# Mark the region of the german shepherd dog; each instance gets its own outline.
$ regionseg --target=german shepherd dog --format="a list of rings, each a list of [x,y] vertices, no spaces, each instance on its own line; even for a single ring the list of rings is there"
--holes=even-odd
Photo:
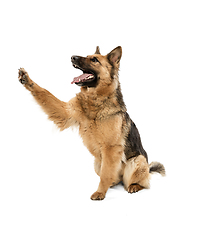
[[[157,162],[148,163],[148,159],[147,154],[142,145],[139,133],[134,123],[128,115],[121,91],[118,74],[121,56],[122,56],[122,48],[119,46],[106,55],[101,55],[98,46],[94,55],[90,55],[86,57],[76,56],[71,56],[71,61],[74,67],[81,70],[84,73],[73,79],[72,83],[81,87],[81,91],[72,99],[68,102],[61,101],[54,96],[48,91],[38,86],[35,82],[31,80],[27,72],[22,68],[20,68],[18,74],[19,81],[23,84],[25,88],[31,92],[37,102],[48,116],[58,127],[61,131],[74,125],[79,128],[79,133],[83,140],[83,142],[95,159],[94,165],[95,171],[100,177],[100,182],[97,191],[92,194],[91,200],[103,200],[109,187],[113,186],[123,181],[125,189],[130,193],[134,193],[145,188],[149,188],[150,173],[157,172],[165,176],[165,170],[163,165]]]

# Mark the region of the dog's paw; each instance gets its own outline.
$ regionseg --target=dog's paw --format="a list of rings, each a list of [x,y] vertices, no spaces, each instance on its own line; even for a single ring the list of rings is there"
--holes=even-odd
[[[25,70],[24,68],[20,68],[18,74],[18,78],[20,82],[20,83],[25,84],[27,84],[29,79],[28,74]]]
[[[100,192],[96,192],[92,194],[91,199],[94,200],[103,200],[105,198],[105,194],[104,194]]]
[[[143,187],[138,184],[132,184],[128,187],[128,191],[127,189],[128,193],[134,193],[139,191],[145,188]]]
[[[24,85],[31,85],[32,83],[31,79],[30,79],[28,74],[25,70],[24,68],[20,68],[19,70],[19,74],[18,78],[20,83]]]

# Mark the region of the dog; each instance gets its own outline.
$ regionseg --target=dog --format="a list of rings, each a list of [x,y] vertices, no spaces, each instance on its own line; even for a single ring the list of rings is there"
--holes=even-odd
[[[61,131],[67,128],[74,126],[79,127],[79,132],[84,144],[88,149],[95,159],[94,165],[95,171],[100,178],[100,182],[97,191],[91,195],[91,200],[103,200],[109,188],[123,181],[124,187],[128,193],[135,193],[150,186],[150,173],[157,172],[164,176],[165,174],[165,168],[161,163],[155,162],[148,164],[148,156],[142,145],[139,133],[134,123],[127,112],[121,91],[118,73],[123,49],[119,46],[106,55],[101,55],[99,47],[97,45],[95,54],[86,57],[76,56],[71,56],[71,61],[74,67],[82,71],[81,75],[74,78],[71,83],[81,87],[81,91],[72,99],[68,102],[61,101],[54,96],[48,91],[38,86],[35,82],[31,80],[27,72],[22,68],[19,69],[18,78],[27,90],[29,90],[37,102],[48,116],[48,118],[54,122]]]

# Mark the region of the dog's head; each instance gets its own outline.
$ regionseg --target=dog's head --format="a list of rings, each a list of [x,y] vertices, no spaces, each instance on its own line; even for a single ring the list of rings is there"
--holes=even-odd
[[[79,76],[74,78],[75,79],[71,82],[79,86],[86,87],[91,87],[95,88],[100,87],[105,87],[110,85],[116,81],[118,81],[118,73],[120,61],[122,54],[122,48],[119,46],[111,51],[110,53],[104,56],[100,54],[100,52],[99,47],[96,47],[96,50],[95,54],[87,56],[87,57],[76,56],[72,56],[71,59],[73,66],[83,71],[83,74]]]

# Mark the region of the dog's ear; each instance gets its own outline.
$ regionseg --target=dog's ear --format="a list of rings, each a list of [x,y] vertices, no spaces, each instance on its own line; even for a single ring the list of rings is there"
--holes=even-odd
[[[108,54],[107,55],[108,60],[113,64],[116,64],[114,63],[118,64],[120,61],[122,54],[122,50],[121,46],[119,46],[114,49]]]
[[[98,45],[96,48],[96,50],[95,54],[100,54],[100,50]]]

